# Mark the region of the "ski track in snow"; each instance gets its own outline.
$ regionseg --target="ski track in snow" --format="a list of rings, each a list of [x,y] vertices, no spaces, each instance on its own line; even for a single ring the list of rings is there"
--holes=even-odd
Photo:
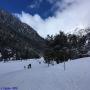
[[[66,62],[66,68],[65,72],[63,66],[65,65],[62,63],[57,65],[56,63],[53,67],[51,64],[49,68],[48,65],[43,63],[43,60],[43,59],[23,61],[14,61],[3,63],[2,61],[0,64],[0,88],[5,87],[17,87],[18,89],[19,90],[90,90],[90,71],[89,73],[90,65],[90,57],[86,58],[84,58],[70,61]],[[32,68],[30,69],[24,69],[24,65],[28,65],[30,63],[32,64]],[[40,61],[42,62],[40,65],[39,62]]]

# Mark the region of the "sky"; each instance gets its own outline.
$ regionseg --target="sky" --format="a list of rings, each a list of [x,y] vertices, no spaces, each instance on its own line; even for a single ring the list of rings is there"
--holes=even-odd
[[[2,8],[13,14],[17,17],[23,22],[29,25],[37,31],[42,37],[46,37],[48,34],[51,35],[53,34],[54,35],[60,32],[60,31],[64,31],[65,33],[69,33],[73,32],[76,28],[81,29],[88,27],[90,27],[90,0],[0,0],[0,8]]]

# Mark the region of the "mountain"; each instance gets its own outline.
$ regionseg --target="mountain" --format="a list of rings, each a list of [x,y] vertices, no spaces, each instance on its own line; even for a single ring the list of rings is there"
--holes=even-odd
[[[90,34],[90,27],[85,27],[87,28],[79,29],[81,28],[76,28],[73,32],[73,34],[80,35],[78,36],[83,36],[84,34],[84,36],[88,34],[89,32]]]
[[[0,50],[2,54],[3,54],[2,52],[11,51],[16,55],[20,57],[23,56],[24,57],[33,56],[31,55],[33,50],[33,53],[38,53],[40,54],[41,52],[41,55],[44,50],[45,45],[45,41],[42,37],[41,38],[38,34],[34,29],[26,24],[21,22],[18,18],[4,10],[0,9]],[[20,54],[17,54],[18,53]],[[22,55],[21,54],[22,52]]]

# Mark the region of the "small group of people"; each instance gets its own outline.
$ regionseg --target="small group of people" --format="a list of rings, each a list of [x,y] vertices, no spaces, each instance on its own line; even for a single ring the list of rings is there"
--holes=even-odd
[[[27,67],[25,65],[24,68],[25,70],[26,68],[29,69],[31,68],[31,64],[28,64]]]
[[[24,66],[24,69],[31,69],[32,67],[32,65],[30,64],[26,65],[28,66]],[[39,61],[39,64],[41,64],[41,61]]]

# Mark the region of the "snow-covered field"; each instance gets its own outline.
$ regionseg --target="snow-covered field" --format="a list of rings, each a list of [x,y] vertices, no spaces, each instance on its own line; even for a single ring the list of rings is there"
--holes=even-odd
[[[90,57],[86,58],[84,58],[76,60],[66,62],[66,68],[65,72],[63,66],[65,65],[62,63],[57,65],[56,63],[53,67],[51,64],[49,68],[47,64],[44,64],[42,59],[38,60],[34,60],[22,61],[13,61],[5,63],[1,62],[0,61],[0,90],[86,90],[90,90]],[[28,65],[30,63],[32,64],[32,68],[30,69],[24,69],[24,65]],[[16,89],[15,88],[11,89],[1,89],[2,88],[7,88],[5,87],[13,88],[11,87],[16,87]],[[39,62],[40,61],[43,63],[39,64]]]

